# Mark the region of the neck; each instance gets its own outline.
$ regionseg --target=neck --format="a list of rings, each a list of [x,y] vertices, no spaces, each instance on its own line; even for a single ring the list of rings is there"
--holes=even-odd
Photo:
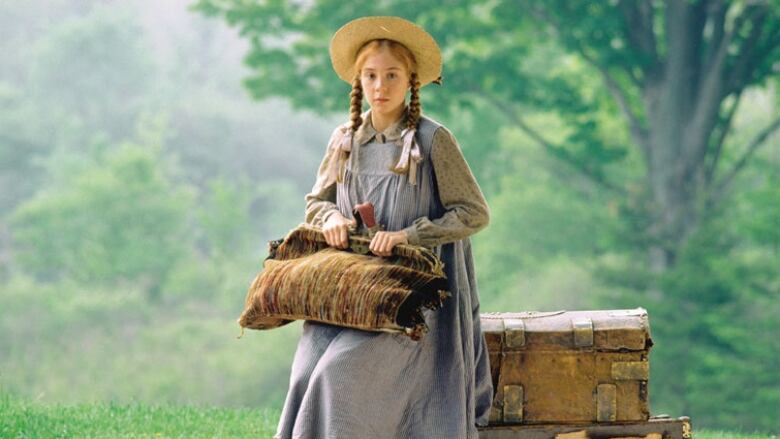
[[[371,121],[374,128],[377,132],[382,132],[386,129],[391,125],[397,121],[403,116],[405,108],[405,104],[401,104],[397,109],[387,113],[379,113],[372,111],[371,114]]]

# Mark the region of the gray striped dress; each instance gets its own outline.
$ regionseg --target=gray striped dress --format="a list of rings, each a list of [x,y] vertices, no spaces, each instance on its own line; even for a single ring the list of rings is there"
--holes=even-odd
[[[406,176],[393,173],[390,168],[398,159],[401,150],[397,145],[398,123],[383,133],[374,132],[368,111],[362,127],[357,132],[343,182],[335,184],[335,202],[331,207],[350,219],[353,205],[365,202],[374,203],[378,222],[390,231],[407,229],[411,243],[430,244],[444,262],[452,296],[441,310],[424,312],[429,331],[418,343],[401,334],[369,332],[306,321],[293,362],[289,388],[275,438],[477,438],[476,424],[486,425],[492,397],[492,386],[485,342],[479,326],[479,305],[470,240],[467,236],[451,242],[442,237],[448,221],[458,221],[440,197],[439,186],[443,182],[435,176],[431,158],[434,136],[454,140],[446,129],[426,116],[421,118],[417,135],[423,158],[417,174],[417,185],[410,185]],[[330,205],[325,194],[334,188],[320,188],[306,198]],[[457,145],[447,153],[463,166],[465,162]],[[311,223],[321,222],[327,209],[319,209],[316,222],[307,216]]]

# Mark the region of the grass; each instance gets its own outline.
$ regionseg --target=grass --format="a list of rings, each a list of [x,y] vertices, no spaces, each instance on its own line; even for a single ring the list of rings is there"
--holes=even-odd
[[[221,408],[208,408],[189,406],[130,404],[126,405],[97,403],[66,406],[60,405],[42,405],[19,400],[0,394],[0,438],[191,438],[272,438],[280,412],[272,410]]]
[[[694,426],[693,437],[697,439],[776,439],[777,435],[762,433],[744,433],[707,430],[699,432]]]
[[[214,408],[187,406],[131,404],[127,405],[97,403],[65,406],[61,405],[43,405],[20,400],[6,395],[0,395],[0,438],[189,438],[272,438],[279,415],[278,410]],[[777,439],[772,434],[696,430],[694,419],[694,439]]]

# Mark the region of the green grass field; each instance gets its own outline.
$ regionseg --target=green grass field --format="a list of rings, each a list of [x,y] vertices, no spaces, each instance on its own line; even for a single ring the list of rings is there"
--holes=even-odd
[[[67,406],[38,404],[21,401],[0,395],[0,438],[272,438],[280,412],[266,410],[211,408],[187,406],[154,406],[139,404],[122,405],[112,404],[88,404]]]
[[[139,404],[124,405],[110,404],[89,404],[65,406],[57,405],[43,405],[19,400],[6,395],[0,395],[0,438],[272,438],[280,412],[273,410],[262,410],[194,407],[190,406],[154,406]],[[694,439],[771,439],[777,437],[772,435],[696,430],[694,422]]]

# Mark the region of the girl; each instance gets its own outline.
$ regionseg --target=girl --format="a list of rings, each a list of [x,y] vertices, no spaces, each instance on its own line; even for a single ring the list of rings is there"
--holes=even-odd
[[[352,85],[350,121],[334,130],[312,190],[306,197],[306,222],[321,227],[330,247],[347,248],[348,228],[355,225],[351,207],[369,201],[375,206],[377,222],[386,228],[372,239],[369,250],[380,257],[389,256],[397,244],[413,244],[432,248],[443,261],[452,296],[440,310],[424,312],[429,331],[418,343],[401,334],[369,332],[305,321],[292,368],[290,385],[275,438],[477,438],[476,425],[486,425],[492,398],[492,387],[485,343],[479,324],[479,304],[469,236],[487,226],[490,212],[482,193],[451,132],[437,122],[422,115],[419,88],[440,78],[441,60],[438,45],[427,32],[410,22],[396,17],[365,17],[346,24],[333,37],[330,48],[331,59],[338,76]],[[364,96],[371,109],[361,114]]]

